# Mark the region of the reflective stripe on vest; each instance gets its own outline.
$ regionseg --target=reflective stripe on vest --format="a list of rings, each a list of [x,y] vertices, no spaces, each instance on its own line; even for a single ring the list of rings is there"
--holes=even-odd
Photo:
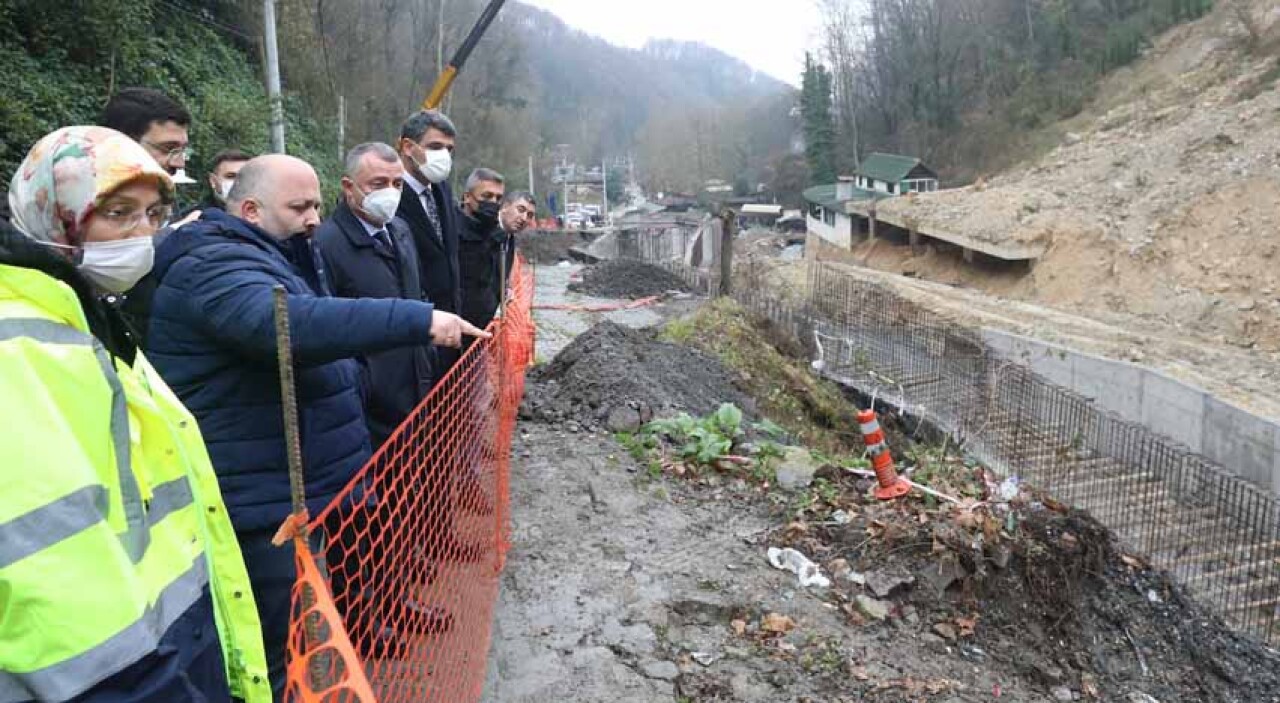
[[[148,526],[155,526],[171,513],[177,512],[191,505],[194,499],[189,481],[186,477],[181,477],[159,485],[154,488],[147,515]]]
[[[107,512],[109,499],[107,491],[102,485],[85,487],[0,525],[0,570],[98,524]]]
[[[14,703],[33,700],[66,700],[80,694],[95,682],[101,680],[103,671],[118,672],[155,650],[163,636],[178,619],[197,602],[209,580],[205,557],[201,555],[193,563],[192,567],[161,592],[154,606],[148,608],[138,620],[100,644],[78,655],[37,671],[21,673],[0,671],[0,703]]]
[[[150,535],[145,521],[143,504],[139,488],[131,467],[131,451],[127,399],[109,354],[96,338],[66,324],[40,318],[16,318],[0,320],[0,342],[19,337],[26,337],[42,343],[66,345],[90,346],[98,360],[112,393],[111,430],[119,483],[127,530],[118,536],[126,553],[134,564],[140,562],[149,543]]]

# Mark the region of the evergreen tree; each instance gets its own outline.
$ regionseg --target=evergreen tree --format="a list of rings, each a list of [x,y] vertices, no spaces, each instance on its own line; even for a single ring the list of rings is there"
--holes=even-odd
[[[806,54],[805,67],[802,80],[801,109],[805,142],[806,159],[809,166],[811,182],[823,184],[835,182],[837,176],[834,165],[835,129],[832,111],[832,75],[826,67],[814,61],[811,55]]]

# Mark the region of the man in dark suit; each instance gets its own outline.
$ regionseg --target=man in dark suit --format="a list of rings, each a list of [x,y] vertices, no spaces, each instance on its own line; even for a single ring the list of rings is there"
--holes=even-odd
[[[411,115],[402,126],[398,150],[405,171],[403,192],[397,216],[408,224],[418,251],[423,288],[431,302],[440,310],[457,313],[462,306],[458,257],[459,211],[451,189],[446,181],[451,171],[457,132],[452,122],[439,111],[425,110]],[[455,350],[437,348],[437,373],[444,374],[459,357]]]
[[[347,298],[397,298],[421,301],[425,298],[419,272],[418,252],[407,224],[394,217],[400,203],[405,172],[396,151],[388,145],[374,142],[358,145],[347,154],[341,200],[332,217],[320,226],[315,237],[336,296]],[[370,354],[361,359],[367,392],[366,413],[374,448],[381,446],[430,391],[433,379],[431,346],[401,347]]]

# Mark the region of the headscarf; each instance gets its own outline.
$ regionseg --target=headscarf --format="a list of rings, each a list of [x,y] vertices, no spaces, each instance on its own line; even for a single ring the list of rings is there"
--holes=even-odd
[[[141,145],[119,132],[104,127],[77,126],[60,129],[47,135],[35,144],[14,175],[10,187],[9,195],[12,223],[19,231],[36,240],[77,247],[83,243],[82,227],[87,219],[104,199],[121,187],[140,178],[154,179],[166,201],[173,201],[174,189],[170,176]]]

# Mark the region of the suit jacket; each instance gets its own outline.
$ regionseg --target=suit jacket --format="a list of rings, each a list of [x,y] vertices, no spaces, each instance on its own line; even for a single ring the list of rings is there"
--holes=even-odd
[[[459,230],[461,214],[448,184],[443,182],[432,186],[431,190],[439,216],[442,232],[442,241],[435,237],[425,209],[419,197],[408,183],[404,188],[397,217],[407,222],[418,252],[422,285],[429,299],[437,308],[448,312],[457,313],[462,309],[458,255]]]
[[[346,203],[341,202],[330,219],[318,228],[315,238],[335,295],[344,298],[397,298],[421,301],[425,298],[419,274],[417,249],[407,224],[397,218],[386,224],[393,246],[393,252],[379,246]],[[365,406],[370,432],[375,448],[385,441],[412,412],[431,389],[433,381],[432,347],[425,345],[400,348],[369,354],[361,358],[367,398]]]

